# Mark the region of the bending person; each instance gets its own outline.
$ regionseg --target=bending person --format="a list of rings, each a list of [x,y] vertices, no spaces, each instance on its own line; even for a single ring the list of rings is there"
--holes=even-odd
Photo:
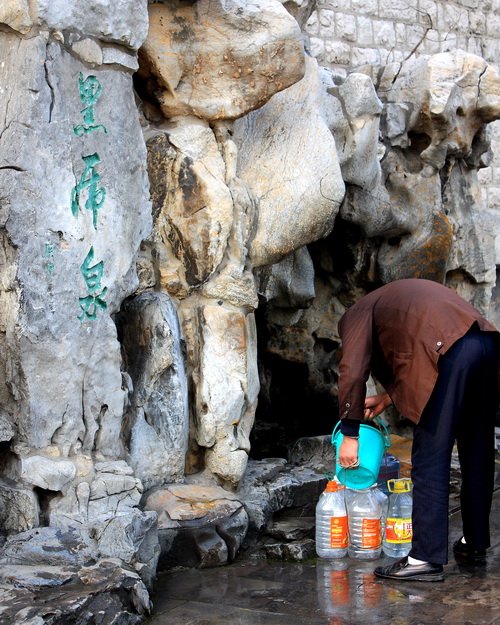
[[[388,566],[376,568],[374,572],[379,577],[408,580],[437,581],[444,579],[443,566],[448,560],[448,510],[451,455],[456,440],[462,476],[461,501],[463,536],[453,544],[456,558],[471,562],[482,560],[490,544],[489,521],[494,479],[494,427],[499,395],[500,336],[497,330],[472,306],[447,287],[428,280],[406,279],[388,284],[368,294],[346,311],[339,324],[343,353],[340,364],[339,405],[343,442],[339,450],[339,462],[344,468],[357,462],[359,424],[364,417],[373,418],[393,402],[398,411],[416,424],[412,447],[413,513],[413,540],[410,555]],[[366,398],[366,383],[371,372],[387,392]]]

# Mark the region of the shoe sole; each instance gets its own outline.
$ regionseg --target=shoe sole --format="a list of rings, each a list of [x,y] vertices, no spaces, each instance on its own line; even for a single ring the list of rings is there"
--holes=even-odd
[[[382,578],[389,579],[396,581],[414,581],[431,582],[444,581],[445,577],[444,573],[435,574],[415,575],[410,575],[405,577],[399,576],[395,576],[377,573],[375,575]]]

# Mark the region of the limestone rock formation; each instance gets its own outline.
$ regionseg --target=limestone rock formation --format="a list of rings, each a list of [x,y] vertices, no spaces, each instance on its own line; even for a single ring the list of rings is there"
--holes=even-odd
[[[125,369],[131,377],[130,405],[126,412],[122,433],[127,444],[129,461],[134,473],[140,480],[145,489],[171,482],[183,481],[188,440],[189,422],[187,381],[178,318],[172,302],[166,294],[149,292],[140,295],[126,304],[120,317],[119,327],[126,365]]]
[[[195,566],[201,568],[223,565],[233,561],[237,554],[248,529],[248,516],[242,503],[237,496],[221,488],[204,484],[185,484],[183,485],[171,485],[166,488],[153,490],[147,497],[144,503],[145,509],[158,512],[158,529],[163,555],[159,562],[159,568],[163,570],[173,566]]]
[[[149,6],[149,33],[140,53],[141,69],[138,76],[144,81],[147,92],[153,92],[166,119],[194,115],[210,121],[237,118],[263,105],[274,94],[297,82],[302,76],[303,46],[301,33],[297,23],[276,0],[251,0],[243,3],[236,0],[198,0],[198,2],[178,6],[174,3],[162,3]]]
[[[260,200],[255,236],[251,242],[250,258],[254,267],[275,263],[299,248],[330,233],[344,194],[344,189],[335,142],[329,127],[330,99],[319,75],[317,61],[308,57],[306,61],[306,75],[300,82],[274,97],[265,106],[235,123],[235,141],[239,148],[238,161],[238,174],[250,187]]]

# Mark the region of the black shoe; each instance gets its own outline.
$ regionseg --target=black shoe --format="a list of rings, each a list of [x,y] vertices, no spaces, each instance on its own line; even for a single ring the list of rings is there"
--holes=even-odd
[[[374,574],[379,577],[396,580],[409,581],[440,581],[444,580],[443,566],[439,564],[425,563],[424,564],[412,565],[408,563],[408,558],[404,557],[391,565],[384,567],[378,567],[374,570]]]
[[[453,551],[455,558],[459,563],[470,564],[482,564],[486,562],[486,550],[479,550],[469,549],[466,543],[463,543],[461,539],[458,539],[453,545]]]

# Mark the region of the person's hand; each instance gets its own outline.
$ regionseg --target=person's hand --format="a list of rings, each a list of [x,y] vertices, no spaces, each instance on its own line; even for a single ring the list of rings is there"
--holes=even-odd
[[[358,439],[353,438],[346,436],[344,436],[338,452],[338,457],[339,465],[343,468],[355,468],[358,464],[358,454],[359,444]]]
[[[391,405],[392,401],[388,394],[385,392],[380,394],[372,396],[366,397],[364,404],[364,417],[367,419],[372,419],[375,417],[380,415],[387,407]]]

